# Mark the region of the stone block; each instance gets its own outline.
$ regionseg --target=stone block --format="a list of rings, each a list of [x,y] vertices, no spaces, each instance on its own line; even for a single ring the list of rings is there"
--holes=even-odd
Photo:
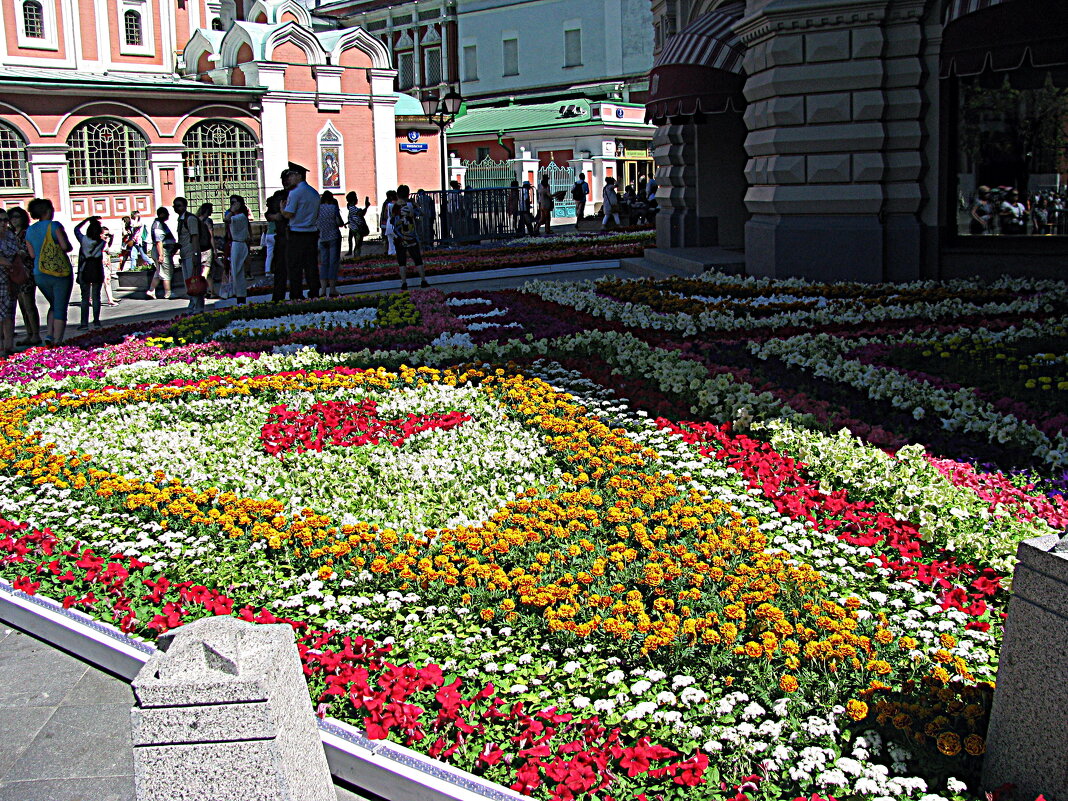
[[[883,281],[883,228],[875,214],[816,214],[784,216],[757,214],[746,224],[746,271],[748,275],[775,277],[798,277],[821,281],[853,281],[874,282]]]
[[[830,155],[809,156],[807,160],[807,179],[809,183],[846,183],[850,181],[850,154],[834,154]]]
[[[332,801],[333,788],[291,628],[286,625],[255,625],[227,616],[202,619],[161,636],[159,648],[132,682],[138,703],[131,712],[134,737],[135,782],[138,801],[194,801]]]
[[[878,120],[882,118],[886,104],[886,94],[880,90],[869,90],[852,93],[852,118],[856,121]]]
[[[884,199],[883,188],[877,184],[805,184],[760,186],[750,187],[745,196],[746,207],[752,214],[806,216],[832,215],[875,216],[882,210]]]
[[[743,67],[747,75],[755,74],[767,68],[767,42],[761,42],[747,47],[743,60]]]
[[[886,154],[887,169],[886,174],[886,180],[891,181],[909,182],[918,180],[922,169],[922,154],[916,151],[893,151]]]
[[[921,86],[923,78],[923,63],[918,57],[908,57],[906,58],[888,58],[883,61],[885,72],[885,85],[888,89],[895,88],[911,88]]]
[[[746,100],[750,102],[775,97],[808,94],[816,87],[825,92],[852,91],[881,88],[883,84],[883,64],[877,58],[850,62],[847,69],[837,63],[816,63],[788,66],[777,66],[747,78],[744,90]]]
[[[893,25],[887,25],[886,30],[886,57],[891,58],[919,55],[923,45],[923,35],[922,26],[916,21]]]
[[[915,120],[893,120],[887,122],[885,127],[886,133],[886,140],[885,145],[888,150],[913,150],[918,151],[922,148],[923,134],[920,122]]]
[[[858,182],[878,182],[883,180],[885,171],[883,154],[878,153],[862,153],[852,155],[852,180]]]
[[[768,158],[764,157],[756,157],[748,160],[745,171],[747,181],[750,185],[763,184],[769,183],[768,178]]]
[[[743,114],[743,119],[749,131],[765,128],[772,126],[768,119],[768,106],[770,101],[766,100],[761,100],[752,103],[748,103]]]
[[[790,97],[780,97],[767,101],[767,109],[766,118],[770,126],[783,126],[800,125],[805,122],[805,98],[801,96],[792,96]]]
[[[780,66],[800,64],[804,62],[804,39],[802,35],[796,34],[777,34],[766,44],[766,67],[770,68]]]
[[[750,156],[785,154],[808,154],[877,151],[883,149],[885,138],[883,126],[876,122],[797,126],[784,128],[773,128],[750,132],[746,138],[745,147]]]
[[[852,58],[856,59],[871,58],[878,58],[882,55],[884,43],[884,36],[882,30],[872,27],[856,29],[851,31]]]
[[[885,94],[887,106],[886,113],[887,119],[906,120],[918,120],[923,110],[923,96],[919,88],[899,88],[888,90]]]
[[[888,183],[884,185],[885,197],[884,213],[889,214],[902,215],[913,214],[919,211],[923,199],[922,188],[917,182],[907,182],[903,183]]]
[[[844,29],[817,33],[810,33],[805,35],[805,60],[810,63],[847,60],[850,56],[850,31]]]
[[[800,184],[806,181],[806,164],[804,156],[774,156],[767,159],[766,183],[773,184]]]
[[[810,124],[841,122],[848,122],[851,118],[851,100],[850,93],[810,94],[806,99],[806,122]]]
[[[1068,687],[1063,678],[1068,660],[1068,553],[1054,553],[1058,534],[1021,542],[999,665],[983,766],[983,787],[989,791],[1007,782],[1015,785],[1016,798],[1034,798],[1043,793],[1048,798],[1068,798],[1068,725]]]

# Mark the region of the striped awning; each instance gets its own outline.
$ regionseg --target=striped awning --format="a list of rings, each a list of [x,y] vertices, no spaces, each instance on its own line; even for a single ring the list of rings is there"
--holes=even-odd
[[[719,7],[689,24],[686,28],[671,38],[655,60],[650,76],[650,91],[646,109],[646,121],[660,123],[670,118],[684,118],[702,114],[723,112],[729,109],[740,111],[746,106],[742,92],[745,80],[743,65],[745,47],[731,30],[745,13],[745,2],[735,0]]]
[[[961,17],[974,12],[982,10],[1001,3],[1006,2],[1006,0],[950,0],[946,12],[944,24],[947,24]]]
[[[680,65],[703,66],[741,74],[745,50],[744,46],[731,30],[744,14],[745,2],[731,2],[695,20],[669,40],[654,62],[654,68],[669,65]]]
[[[1068,64],[1068,0],[953,0],[948,13],[958,15],[947,22],[943,32],[940,72],[942,77],[978,75],[985,72],[1012,72],[1028,67],[1041,71],[1056,70],[1055,83],[1062,85],[1062,68]]]

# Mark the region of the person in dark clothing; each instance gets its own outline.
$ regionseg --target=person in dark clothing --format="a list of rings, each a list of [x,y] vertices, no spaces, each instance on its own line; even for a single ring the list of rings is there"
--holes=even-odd
[[[318,242],[319,236],[318,219],[321,202],[319,193],[306,182],[307,169],[290,162],[287,176],[288,198],[282,212],[288,221],[287,264],[289,275],[289,295],[291,300],[303,299],[303,284],[307,282],[309,298],[318,298],[320,294],[320,282],[318,270]]]
[[[283,188],[273,193],[267,201],[265,216],[269,223],[273,223],[275,239],[272,259],[273,279],[272,301],[284,301],[288,285],[287,246],[288,220],[282,213],[288,198],[287,178],[289,170],[282,170],[280,177]]]

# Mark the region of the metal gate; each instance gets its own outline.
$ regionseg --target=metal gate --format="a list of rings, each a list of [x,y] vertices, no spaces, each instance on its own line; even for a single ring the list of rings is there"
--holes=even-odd
[[[510,161],[497,162],[488,157],[480,161],[465,161],[461,164],[467,169],[464,178],[466,187],[474,189],[495,188],[509,187],[516,178],[514,167]]]
[[[185,195],[193,212],[206,202],[213,203],[215,214],[219,219],[229,206],[229,196],[234,193],[243,197],[253,219],[260,217],[260,201],[261,191],[256,140],[248,130],[234,123],[216,120],[198,123],[183,137],[185,181]]]
[[[553,218],[573,218],[576,214],[576,204],[571,192],[575,182],[575,169],[569,166],[563,167],[553,161],[538,170],[538,181],[539,185],[543,176],[547,175],[549,179],[550,191],[555,195],[563,191],[563,199],[555,202],[553,213]]]

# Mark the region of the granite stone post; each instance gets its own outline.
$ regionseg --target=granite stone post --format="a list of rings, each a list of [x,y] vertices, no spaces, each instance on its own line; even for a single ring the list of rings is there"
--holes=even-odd
[[[984,789],[993,790],[1006,783],[1015,785],[1014,798],[1035,799],[1041,794],[1053,799],[1068,798],[1068,610],[1068,552],[1058,544],[1058,535],[1050,535],[1021,542],[1013,582],[1013,596],[1009,606],[988,734],[983,774]]]
[[[334,791],[290,625],[256,625],[228,616],[201,619],[161,636],[160,650],[148,661],[133,682],[137,702],[132,713],[136,794],[139,801],[335,801]]]

